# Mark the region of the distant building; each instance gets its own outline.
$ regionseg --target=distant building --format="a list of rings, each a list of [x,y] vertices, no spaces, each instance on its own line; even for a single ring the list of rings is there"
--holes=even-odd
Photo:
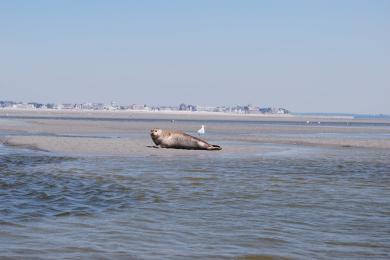
[[[197,111],[197,107],[193,105],[187,105],[183,103],[179,105],[179,110],[182,111]]]
[[[279,108],[277,112],[279,114],[289,114],[290,113],[289,110],[283,108]]]
[[[250,105],[248,105],[244,107],[244,109],[245,113],[250,114],[259,114],[260,112],[259,107],[254,106]]]
[[[3,108],[12,107],[15,103],[16,102],[10,101],[0,101],[0,107]]]
[[[94,108],[92,103],[84,103],[82,104],[81,105],[81,109],[86,110],[93,110]]]
[[[74,106],[74,104],[66,103],[64,104],[60,104],[58,107],[58,109],[74,109],[75,104]]]
[[[55,109],[56,107],[56,105],[51,103],[47,103],[49,104],[46,104],[46,108],[49,109]]]
[[[245,113],[245,108],[246,107],[242,106],[236,105],[238,106],[230,107],[229,112],[233,113],[237,113],[240,114]]]
[[[259,111],[264,114],[287,114],[291,113],[286,109],[282,108],[276,108],[268,107],[266,108],[260,108]]]
[[[179,110],[182,111],[186,111],[187,109],[187,105],[183,103],[179,105]]]
[[[74,104],[74,109],[76,109],[80,110],[85,109],[83,106],[83,104]]]
[[[104,110],[104,104],[102,103],[93,103],[92,106],[93,110]]]
[[[171,106],[160,106],[159,108],[158,106],[158,111],[177,111],[178,109],[177,107]]]
[[[33,109],[35,108],[34,105],[27,103],[16,103],[12,105],[12,108],[21,109]]]
[[[132,104],[134,105],[130,105],[129,108],[133,110],[135,110],[148,111],[152,109],[150,108],[145,104],[143,105],[138,104]]]
[[[118,109],[119,107],[120,106],[116,103],[118,102],[112,101],[111,103],[111,107]]]
[[[216,107],[210,106],[201,106],[197,105],[196,107],[196,111],[205,112],[216,112]]]
[[[229,109],[230,108],[223,106],[217,106],[219,107],[215,107],[214,112],[230,112],[228,111]]]
[[[44,104],[33,102],[29,102],[28,105],[30,105],[34,108],[37,109],[44,108]]]

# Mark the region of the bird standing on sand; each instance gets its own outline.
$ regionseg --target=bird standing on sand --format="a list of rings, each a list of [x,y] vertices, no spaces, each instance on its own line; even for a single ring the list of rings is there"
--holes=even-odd
[[[198,135],[204,135],[205,133],[205,129],[203,124],[200,129],[197,131]]]

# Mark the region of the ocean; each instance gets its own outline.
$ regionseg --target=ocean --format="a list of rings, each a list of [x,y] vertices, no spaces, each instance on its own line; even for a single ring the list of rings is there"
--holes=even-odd
[[[23,147],[0,145],[0,258],[61,259],[70,258],[131,259],[281,259],[390,259],[390,149],[378,147],[356,147],[274,141],[299,138],[327,140],[357,140],[381,142],[390,139],[390,126],[385,124],[330,125],[307,132],[300,131],[304,125],[280,122],[237,122],[211,121],[206,124],[206,138],[215,139],[227,152],[189,151],[171,152],[165,149],[152,149],[128,155],[109,155],[45,151]],[[127,135],[114,129],[110,132],[89,134],[88,138],[102,138],[119,140]],[[139,136],[149,145],[148,129],[142,131],[137,129],[128,136]],[[197,120],[177,122],[184,128],[198,124]],[[261,132],[256,129],[259,124],[265,129],[283,129],[282,132]],[[256,137],[271,136],[270,142],[254,142]],[[7,136],[21,134],[3,130],[0,135]],[[44,132],[27,133],[23,136],[35,135],[46,136]],[[160,121],[147,121],[143,123],[158,125]],[[85,135],[81,134],[76,137],[82,139]]]

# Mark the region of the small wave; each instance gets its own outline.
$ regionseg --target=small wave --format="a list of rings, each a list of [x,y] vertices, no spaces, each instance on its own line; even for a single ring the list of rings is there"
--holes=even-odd
[[[76,210],[72,211],[65,211],[54,214],[55,217],[67,217],[71,216],[86,217],[90,217],[94,215],[94,214],[88,211],[79,211]]]
[[[255,255],[244,255],[236,257],[235,258],[235,259],[240,260],[287,260],[294,259],[294,258],[277,255],[265,255],[257,254]]]
[[[6,226],[18,227],[20,228],[25,226],[19,223],[16,223],[12,221],[8,221],[0,219],[0,226],[3,225],[1,226]]]

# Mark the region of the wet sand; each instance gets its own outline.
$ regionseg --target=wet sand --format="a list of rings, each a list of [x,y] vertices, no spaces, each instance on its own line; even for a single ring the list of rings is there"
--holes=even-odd
[[[324,125],[308,125],[292,124],[284,125],[283,122],[290,122],[291,118],[279,119],[276,124],[273,118],[258,125],[255,121],[248,122],[237,119],[226,121],[224,116],[218,120],[211,119],[207,116],[201,117],[197,115],[176,118],[174,123],[164,114],[143,117],[139,114],[137,118],[110,118],[106,116],[102,118],[87,118],[62,115],[61,117],[41,118],[38,113],[33,116],[4,117],[0,118],[0,140],[2,144],[47,151],[73,154],[112,155],[144,155],[161,153],[161,149],[150,148],[153,144],[149,136],[150,129],[157,128],[180,130],[194,135],[202,122],[206,125],[207,134],[203,137],[211,143],[223,145],[222,153],[260,153],[268,149],[265,144],[308,146],[321,146],[345,148],[367,148],[390,149],[390,127],[386,125],[382,126],[348,126],[350,120],[336,119],[336,123],[345,122],[345,125],[338,126]],[[187,154],[198,153],[201,151],[165,150],[171,154]],[[369,123],[378,122],[373,120]]]

